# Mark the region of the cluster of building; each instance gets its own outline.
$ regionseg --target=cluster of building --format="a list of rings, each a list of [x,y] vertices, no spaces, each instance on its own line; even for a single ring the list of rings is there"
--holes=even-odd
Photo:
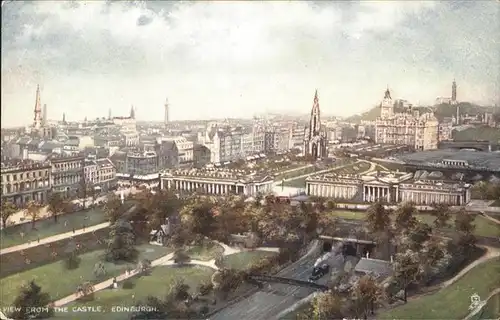
[[[50,193],[62,193],[66,196],[72,196],[79,192],[93,188],[98,194],[99,190],[106,191],[115,188],[117,183],[116,174],[116,170],[112,163],[107,159],[99,159],[95,160],[89,159],[82,155],[74,156],[68,156],[52,155],[42,162],[30,160],[13,160],[1,162],[1,193],[2,201],[9,201],[20,207],[24,206],[30,201],[34,201],[42,203],[46,202]]]
[[[444,179],[441,172],[418,171],[414,173],[376,171],[361,175],[326,174],[309,177],[306,181],[306,193],[311,196],[328,197],[341,201],[346,201],[360,203],[383,201],[390,203],[409,202],[419,205],[446,204],[456,206],[468,203],[471,198],[470,184],[459,180]]]

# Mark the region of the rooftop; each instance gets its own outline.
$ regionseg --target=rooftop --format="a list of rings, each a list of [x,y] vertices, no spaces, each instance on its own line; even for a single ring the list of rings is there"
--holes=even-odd
[[[197,169],[185,169],[169,170],[162,172],[162,176],[166,177],[170,176],[175,177],[190,177],[194,178],[198,177],[204,179],[222,180],[233,181],[243,181],[247,182],[252,181],[258,181],[271,180],[273,176],[267,175],[264,173],[260,173],[256,171],[232,169],[209,168]]]
[[[9,161],[5,161],[1,163],[1,169],[2,173],[6,173],[11,171],[24,170],[30,170],[38,168],[50,167],[50,163],[48,162],[39,162],[31,160],[11,160]]]

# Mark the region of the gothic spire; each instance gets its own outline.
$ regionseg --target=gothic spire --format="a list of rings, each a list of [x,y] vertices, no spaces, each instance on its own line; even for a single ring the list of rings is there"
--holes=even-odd
[[[135,119],[135,110],[133,104],[131,107],[130,114],[130,118]]]

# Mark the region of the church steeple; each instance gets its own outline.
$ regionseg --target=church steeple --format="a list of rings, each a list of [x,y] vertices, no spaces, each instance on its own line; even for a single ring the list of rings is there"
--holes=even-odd
[[[133,104],[131,107],[130,114],[130,118],[135,119],[135,110]]]

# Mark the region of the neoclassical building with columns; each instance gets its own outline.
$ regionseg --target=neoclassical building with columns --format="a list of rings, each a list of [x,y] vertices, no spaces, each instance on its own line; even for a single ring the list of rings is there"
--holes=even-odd
[[[234,194],[239,194],[249,196],[254,196],[260,193],[265,194],[271,192],[273,189],[274,178],[272,176],[244,170],[235,170],[210,168],[199,169],[171,170],[163,172],[160,175],[162,189],[178,190],[192,192],[217,195]]]
[[[433,179],[431,175],[396,172],[375,171],[362,175],[348,175],[328,174],[312,176],[306,179],[306,193],[311,196],[316,196],[359,202],[375,202],[379,200],[383,200],[392,203],[407,202],[411,202],[417,205],[447,204],[450,205],[463,205],[468,203],[471,199],[470,190],[471,185],[460,181],[456,181],[437,179]]]

